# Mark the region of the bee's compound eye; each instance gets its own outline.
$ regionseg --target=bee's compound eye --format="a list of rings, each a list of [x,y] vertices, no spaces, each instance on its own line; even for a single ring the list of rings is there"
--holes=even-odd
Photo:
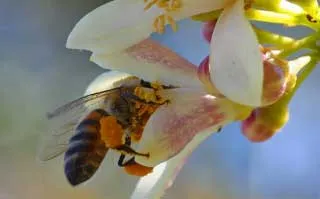
[[[153,171],[153,167],[148,167],[141,165],[137,163],[132,163],[134,164],[130,164],[124,167],[125,170],[128,174],[136,176],[141,176],[139,177],[145,176]]]

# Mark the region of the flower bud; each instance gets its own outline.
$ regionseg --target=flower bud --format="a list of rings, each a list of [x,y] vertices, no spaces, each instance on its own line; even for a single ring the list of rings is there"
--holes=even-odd
[[[282,97],[286,90],[287,85],[289,78],[289,68],[286,62],[281,62],[283,61],[271,59],[264,56],[263,64],[264,68],[264,78],[263,85],[262,102],[263,106],[269,105],[274,103]]]
[[[212,20],[214,21],[205,22],[203,25],[202,30],[202,34],[205,40],[210,43],[211,42],[211,38],[216,24],[217,20]]]
[[[267,57],[267,56],[263,55],[264,76],[262,97],[261,98],[263,107],[274,103],[280,99],[286,91],[288,86],[293,87],[295,83],[295,76],[289,74],[289,68],[288,64],[284,61]],[[217,97],[221,97],[223,96],[213,84],[211,80],[210,74],[209,59],[208,55],[200,64],[198,68],[198,77],[205,87],[207,92]]]
[[[208,56],[203,59],[203,60],[200,64],[197,71],[199,80],[202,82],[207,92],[217,97],[223,97],[223,96],[212,83],[210,75],[209,60],[209,56]]]
[[[250,116],[242,122],[241,127],[242,132],[250,141],[255,142],[262,142],[267,140],[271,138],[276,132],[280,131],[283,126],[288,122],[289,116],[288,106],[286,104],[282,106],[279,105],[257,108],[252,111]]]

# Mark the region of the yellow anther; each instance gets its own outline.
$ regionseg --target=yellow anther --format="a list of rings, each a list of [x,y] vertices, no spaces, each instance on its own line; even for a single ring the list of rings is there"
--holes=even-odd
[[[171,27],[174,32],[176,32],[178,28],[177,29],[177,25],[175,21],[171,16],[167,16],[166,19],[167,17],[167,21]]]
[[[165,0],[159,0],[157,3],[157,7],[164,9],[168,7],[168,2]]]
[[[168,23],[175,32],[177,29],[177,25],[173,17],[171,15],[170,17],[170,12],[173,12],[179,10],[182,6],[181,0],[144,0],[145,5],[144,10],[149,10],[151,7],[156,6],[164,11],[163,12],[163,13],[157,17],[155,19],[153,25],[154,31],[160,34],[162,34],[163,33],[165,29],[165,25]]]
[[[165,23],[166,23],[165,19],[165,15],[161,15],[157,17],[156,17],[154,21],[153,26],[154,31],[160,34],[164,33],[165,27]]]
[[[182,4],[180,0],[169,0],[171,1],[166,1],[167,3],[166,11],[170,12],[171,11],[175,11],[181,8],[182,6]]]
[[[144,0],[145,5],[146,4],[144,8],[144,10],[148,10],[149,9],[156,4],[157,4],[158,0],[154,0],[150,1],[148,0]]]

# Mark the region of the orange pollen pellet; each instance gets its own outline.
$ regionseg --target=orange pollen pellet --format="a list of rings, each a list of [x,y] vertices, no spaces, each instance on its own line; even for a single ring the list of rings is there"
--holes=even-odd
[[[128,165],[124,167],[125,170],[129,175],[140,176],[140,177],[145,176],[153,171],[153,167],[148,167],[141,165],[137,163],[133,163],[135,164]]]
[[[108,116],[101,119],[100,120],[100,128],[101,138],[105,143],[106,147],[110,148],[114,148],[119,146],[123,144],[122,138],[124,134],[123,130],[120,124],[119,125],[115,117],[111,116]]]

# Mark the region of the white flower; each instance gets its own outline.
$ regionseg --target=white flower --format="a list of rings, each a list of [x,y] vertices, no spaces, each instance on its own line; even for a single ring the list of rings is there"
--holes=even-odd
[[[261,105],[263,74],[262,58],[260,54],[258,42],[249,22],[246,18],[244,12],[244,0],[165,0],[158,0],[158,3],[167,2],[167,6],[165,8],[154,6],[145,11],[145,1],[139,0],[114,0],[99,7],[85,16],[78,22],[69,36],[67,43],[67,48],[86,50],[94,52],[91,60],[102,67],[129,73],[143,78],[147,80],[160,80],[166,83],[173,83],[178,86],[199,87],[199,83],[196,79],[196,76],[185,76],[181,70],[171,68],[170,73],[166,73],[151,61],[152,58],[146,52],[152,48],[152,44],[142,45],[143,41],[150,36],[153,31],[153,26],[156,25],[155,31],[161,32],[163,24],[170,23],[174,27],[173,20],[179,20],[210,11],[225,8],[216,25],[211,42],[210,65],[210,74],[212,82],[219,91],[231,100],[246,105],[253,106],[257,106]],[[136,50],[144,50],[145,54],[137,56]],[[149,76],[152,71],[153,76]]]
[[[213,83],[220,92],[231,100],[246,105],[253,106],[257,106],[261,105],[262,101],[263,75],[263,67],[262,56],[259,49],[259,44],[249,22],[244,14],[243,5],[243,0],[237,0],[234,4],[225,8],[218,20],[215,27],[210,44],[211,48],[210,57],[210,76]]]
[[[69,36],[67,43],[68,48],[92,51],[91,60],[104,68],[110,69],[131,74],[148,81],[157,81],[163,84],[178,86],[177,89],[163,90],[162,96],[169,99],[170,103],[159,108],[153,114],[147,123],[137,149],[140,152],[146,152],[150,154],[150,158],[136,157],[137,162],[146,166],[157,166],[154,173],[141,178],[136,190],[133,194],[137,198],[154,198],[160,196],[165,189],[170,185],[170,179],[174,178],[189,153],[206,138],[222,126],[238,119],[242,119],[249,114],[251,109],[234,103],[225,98],[218,98],[207,94],[197,76],[197,67],[168,49],[149,39],[148,38],[153,31],[152,26],[155,25],[158,32],[162,31],[162,23],[169,23],[174,27],[173,19],[178,20],[217,9],[225,8],[219,20],[211,42],[210,77],[215,85],[224,96],[236,102],[248,105],[256,106],[260,105],[263,73],[262,72],[262,60],[259,53],[258,43],[248,21],[244,16],[243,1],[239,0],[234,3],[230,0],[180,0],[158,1],[160,8],[155,6],[145,11],[143,0],[115,0],[94,10],[79,21]],[[148,185],[147,196],[138,195]],[[147,178],[152,178],[156,184],[152,187]],[[167,6],[163,9],[160,2],[168,2]],[[103,88],[100,83],[96,86]],[[101,81],[107,80],[102,78]]]
[[[218,99],[201,91],[194,89],[181,88],[168,91],[164,94],[171,99],[171,103],[158,109],[150,118],[145,129],[137,150],[140,151],[147,151],[151,154],[149,159],[136,157],[136,161],[144,165],[155,166],[154,171],[150,174],[144,177],[140,178],[132,195],[131,199],[144,199],[159,198],[167,188],[171,186],[176,176],[191,153],[201,142],[207,138],[220,127],[223,125],[243,117],[242,114],[248,115],[250,111],[225,99]],[[112,71],[104,73],[97,77],[88,87],[85,95],[101,91],[115,87],[118,81],[130,77],[130,74]],[[114,163],[106,162],[111,165]]]

